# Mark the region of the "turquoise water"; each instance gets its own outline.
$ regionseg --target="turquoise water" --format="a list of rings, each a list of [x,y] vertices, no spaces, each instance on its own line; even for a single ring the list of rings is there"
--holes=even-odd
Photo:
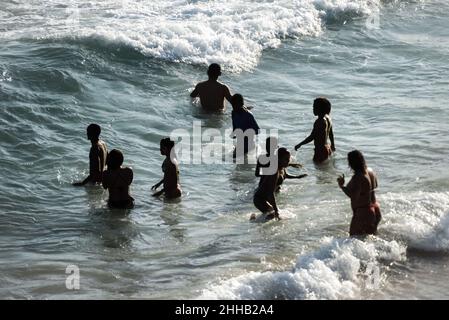
[[[444,1],[251,1],[232,0],[225,5],[212,1],[110,1],[100,3],[19,1],[0,1],[0,164],[0,297],[35,299],[75,298],[228,299],[429,299],[448,298],[449,231],[449,174],[447,170],[449,74],[449,5]],[[172,203],[152,198],[150,189],[162,176],[158,141],[178,128],[192,131],[193,121],[201,121],[203,128],[227,129],[231,127],[230,110],[218,115],[204,114],[187,96],[197,82],[204,79],[207,64],[219,61],[225,70],[222,79],[234,91],[244,95],[262,129],[278,129],[280,144],[291,149],[309,133],[314,120],[311,107],[314,98],[323,94],[331,100],[337,151],[329,165],[318,169],[312,162],[313,146],[305,146],[292,155],[305,167],[291,172],[308,173],[308,178],[286,182],[277,199],[283,221],[261,225],[247,223],[253,211],[252,195],[255,188],[254,165],[181,163],[182,201]],[[87,175],[89,143],[84,130],[91,121],[101,124],[107,147],[123,150],[126,164],[134,169],[133,195],[137,206],[127,214],[106,208],[107,193],[99,187],[73,188],[71,184]],[[351,216],[349,201],[336,186],[337,174],[351,175],[344,158],[354,148],[360,149],[380,178],[378,196],[383,215],[378,236],[363,241],[346,238]],[[78,265],[80,272],[80,290],[68,290],[65,285],[67,265]]]

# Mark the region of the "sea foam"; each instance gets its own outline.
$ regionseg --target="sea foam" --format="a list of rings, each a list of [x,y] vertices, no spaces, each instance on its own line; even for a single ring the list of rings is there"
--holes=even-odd
[[[369,238],[364,241],[354,238],[340,239],[327,237],[322,239],[321,247],[306,254],[299,256],[294,266],[291,270],[280,272],[271,271],[259,272],[253,271],[212,284],[201,293],[199,299],[335,299],[343,299],[358,298],[363,290],[375,290],[381,287],[384,277],[383,271],[385,262],[403,261],[405,257],[405,247],[396,241],[387,241],[373,237]]]
[[[214,62],[222,64],[226,70],[236,72],[253,69],[258,63],[264,49],[280,47],[283,39],[320,35],[327,21],[343,21],[348,17],[369,15],[379,9],[380,1],[376,0],[300,0],[292,1],[280,0],[244,1],[240,0],[218,1],[150,1],[111,0],[98,3],[84,3],[80,0],[65,2],[58,0],[49,1],[44,4],[34,0],[28,2],[8,4],[2,12],[5,17],[8,12],[20,12],[20,27],[16,28],[19,22],[12,19],[6,19],[3,33],[0,37],[15,38],[31,37],[35,39],[59,40],[68,39],[82,42],[95,40],[100,45],[127,46],[147,56],[178,63],[205,65]]]
[[[383,222],[380,230],[384,229],[390,234],[399,239],[402,239],[407,245],[411,249],[433,252],[449,250],[449,192],[425,192],[421,191],[412,193],[389,193],[382,196],[381,201],[382,211],[384,215]]]

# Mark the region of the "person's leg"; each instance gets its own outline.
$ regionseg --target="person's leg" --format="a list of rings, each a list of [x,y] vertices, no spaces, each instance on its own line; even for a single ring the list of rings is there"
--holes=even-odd
[[[314,150],[314,154],[313,161],[317,163],[319,163],[323,162],[329,158],[332,152],[330,146],[328,145],[323,146],[325,147],[315,148]]]
[[[349,234],[351,235],[349,236],[361,235],[365,234],[365,228],[363,218],[360,214],[359,210],[357,208],[357,210],[353,212],[353,216],[351,220]]]
[[[266,215],[265,218],[266,220],[270,220],[274,218],[274,209],[272,206],[272,205],[262,198],[256,197],[254,197],[254,204],[256,208],[264,214]],[[255,220],[255,216],[254,214],[254,219],[252,215],[250,219],[251,220]]]

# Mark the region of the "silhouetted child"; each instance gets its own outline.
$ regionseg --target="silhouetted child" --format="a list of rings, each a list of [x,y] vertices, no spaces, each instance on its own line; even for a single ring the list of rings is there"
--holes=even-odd
[[[105,142],[99,139],[101,131],[101,127],[97,124],[90,124],[87,128],[87,137],[91,142],[91,146],[89,154],[89,174],[87,178],[80,182],[73,183],[74,186],[82,186],[88,183],[94,183],[94,184],[102,182],[102,175],[106,165],[107,149]]]
[[[207,73],[209,78],[207,81],[205,81],[197,84],[195,88],[190,95],[192,98],[199,97],[202,106],[205,110],[216,111],[223,111],[225,108],[225,98],[231,103],[231,94],[229,88],[225,85],[219,82],[218,83],[218,78],[221,74],[221,68],[218,64],[214,63],[209,66]]]
[[[315,145],[313,161],[317,163],[323,162],[329,158],[333,151],[335,151],[334,137],[333,132],[332,123],[331,119],[329,115],[331,109],[331,105],[329,101],[325,98],[320,97],[314,100],[313,107],[313,114],[319,118],[315,121],[313,129],[310,135],[304,140],[295,146],[295,150],[298,150],[301,146],[309,143],[314,140],[314,147]],[[330,140],[331,144],[328,144],[328,139]]]
[[[162,165],[162,169],[164,176],[162,180],[156,184],[150,189],[155,190],[163,183],[163,189],[152,195],[155,196],[159,196],[164,193],[166,198],[177,198],[181,196],[181,188],[179,182],[179,173],[178,164],[174,148],[174,141],[170,140],[170,138],[165,138],[160,141],[160,149],[161,155],[164,155],[166,157]]]
[[[353,213],[349,232],[351,236],[356,235],[376,234],[378,225],[381,219],[381,212],[375,196],[375,190],[377,187],[377,179],[375,174],[371,169],[367,167],[363,154],[359,150],[355,150],[348,153],[348,163],[354,173],[354,174],[349,183],[345,187],[344,185],[345,181],[344,176],[340,176],[337,180],[339,186],[342,190],[351,200],[351,206]]]
[[[107,169],[103,175],[103,180],[102,184],[105,189],[108,189],[109,193],[108,205],[112,208],[128,209],[134,207],[134,200],[129,193],[129,188],[133,180],[133,173],[132,169],[128,167],[122,168],[121,165],[123,164],[124,158],[121,151],[114,149],[107,155]]]
[[[255,172],[256,177],[260,177],[264,175],[264,170],[268,174],[270,174],[270,167],[271,163],[270,159],[276,159],[277,155],[278,145],[277,138],[273,137],[268,137],[266,140],[266,154],[258,156]],[[283,169],[279,174],[276,191],[279,191],[282,184],[285,179],[298,179],[303,178],[307,176],[307,174],[304,174],[296,176],[288,174],[287,170]],[[289,163],[289,166],[296,167],[300,167],[300,165],[298,164]]]
[[[262,216],[257,219],[255,214],[251,214],[250,220],[256,220],[266,221],[275,218],[279,220],[279,211],[277,205],[276,206],[275,192],[278,186],[277,182],[279,178],[280,173],[287,167],[290,161],[290,153],[284,148],[278,148],[278,159],[277,163],[276,170],[273,174],[261,176],[260,180],[259,185],[254,195],[253,201],[256,208],[262,212]]]
[[[237,155],[237,153],[247,154],[250,150],[254,149],[254,137],[258,134],[260,129],[253,115],[244,105],[244,100],[242,94],[234,94],[231,99],[231,103],[233,108],[232,115],[233,138],[236,138],[236,147],[234,150],[233,155],[234,159]],[[242,154],[238,154],[240,157]]]

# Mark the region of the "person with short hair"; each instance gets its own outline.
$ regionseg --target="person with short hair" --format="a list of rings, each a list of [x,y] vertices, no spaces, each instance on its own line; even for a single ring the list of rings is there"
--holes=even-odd
[[[265,174],[264,172],[268,171],[274,168],[271,168],[271,164],[270,159],[275,157],[275,153],[279,150],[278,147],[278,141],[276,137],[268,137],[266,140],[266,155],[260,155],[257,160],[255,172],[255,176],[259,177]],[[307,176],[307,174],[295,175],[290,175],[285,167],[280,173],[277,183],[277,187],[276,192],[280,191],[282,185],[285,179],[299,179],[303,178]],[[295,163],[289,163],[289,166],[295,167],[297,168],[302,166]]]
[[[226,85],[219,82],[218,78],[221,74],[221,66],[213,62],[209,67],[207,72],[208,76],[208,80],[203,82],[198,83],[193,91],[191,92],[190,97],[193,98],[199,97],[202,108],[206,110],[213,111],[225,111],[225,98],[231,103],[231,94],[229,89]]]
[[[275,173],[270,175],[264,175],[260,177],[260,182],[258,187],[254,195],[253,202],[256,208],[261,211],[262,215],[261,214],[260,219],[256,218],[256,214],[252,214],[250,218],[251,221],[255,221],[259,220],[266,221],[276,218],[278,220],[280,220],[278,207],[276,203],[275,194],[278,184],[279,174],[289,165],[290,159],[290,152],[285,148],[279,148],[277,154],[277,169]]]
[[[317,163],[321,163],[328,159],[335,150],[334,136],[333,131],[332,122],[329,115],[331,110],[331,104],[328,99],[321,97],[314,99],[313,108],[313,114],[319,118],[315,122],[311,134],[301,142],[294,147],[297,151],[300,147],[313,141],[315,147],[313,161]],[[328,144],[328,140],[330,140],[330,145]]]
[[[82,186],[88,183],[96,184],[102,182],[102,175],[105,168],[107,155],[107,148],[105,142],[99,139],[101,131],[101,127],[97,124],[90,124],[87,128],[87,137],[91,142],[91,146],[89,154],[89,175],[82,181],[73,183],[74,186]]]
[[[355,150],[348,153],[348,163],[354,174],[349,183],[344,187],[345,182],[344,175],[338,177],[337,181],[339,186],[342,190],[351,200],[351,206],[353,213],[349,232],[351,236],[356,235],[376,234],[378,225],[381,219],[381,214],[379,205],[376,200],[375,191],[378,185],[377,178],[373,170],[367,167],[363,154],[359,150]]]
[[[163,183],[163,189],[152,195],[157,197],[164,194],[166,198],[170,199],[177,198],[181,197],[182,193],[181,188],[179,182],[179,172],[178,163],[175,152],[174,147],[175,143],[169,138],[165,138],[160,141],[160,149],[161,155],[164,155],[166,157],[162,165],[162,169],[164,176],[162,180],[156,184],[150,189],[155,190]]]
[[[231,97],[232,111],[233,138],[236,138],[236,147],[233,152],[233,156],[235,159],[238,155],[237,152],[243,152],[243,155],[247,154],[249,151],[253,150],[255,146],[254,141],[255,135],[258,135],[260,130],[259,126],[252,113],[245,107],[244,103],[244,99],[242,95],[237,93]]]
[[[130,196],[129,192],[130,186],[133,180],[133,173],[132,169],[128,167],[122,168],[124,157],[121,151],[114,149],[107,155],[107,170],[104,172],[102,184],[104,189],[108,189],[109,193],[108,205],[112,208],[125,209],[133,208],[134,204],[134,198]]]

